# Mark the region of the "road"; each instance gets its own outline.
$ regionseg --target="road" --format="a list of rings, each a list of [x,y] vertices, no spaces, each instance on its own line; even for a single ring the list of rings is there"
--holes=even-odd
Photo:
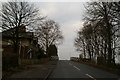
[[[118,75],[105,71],[100,69],[89,66],[88,65],[82,64],[76,62],[64,60],[62,60],[58,61],[58,64],[57,64],[55,69],[54,70],[51,74],[49,78],[47,79],[50,80],[48,79],[59,78],[87,78],[91,80],[96,80],[102,78],[107,78],[108,79],[109,78],[111,80],[111,79],[116,80],[120,80]]]

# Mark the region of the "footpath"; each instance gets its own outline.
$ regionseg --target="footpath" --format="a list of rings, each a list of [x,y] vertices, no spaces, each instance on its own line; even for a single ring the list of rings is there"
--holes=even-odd
[[[50,61],[44,64],[34,65],[30,65],[31,69],[27,70],[17,73],[14,74],[9,77],[10,78],[2,79],[3,80],[46,80],[52,72],[56,66],[57,62],[58,61]]]

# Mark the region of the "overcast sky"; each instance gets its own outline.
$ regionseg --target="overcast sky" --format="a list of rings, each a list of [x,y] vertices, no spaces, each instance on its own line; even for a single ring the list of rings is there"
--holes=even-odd
[[[47,18],[54,20],[58,23],[60,24],[60,28],[64,37],[63,44],[59,45],[58,48],[58,54],[60,59],[70,59],[70,56],[79,56],[79,54],[80,53],[76,52],[74,45],[74,40],[77,34],[77,32],[81,27],[82,29],[82,23],[83,25],[82,18],[84,17],[82,17],[84,13],[84,6],[85,2],[56,2],[58,3],[54,2],[38,2],[34,4],[36,5],[36,6],[40,8],[40,13],[45,16],[47,16]]]

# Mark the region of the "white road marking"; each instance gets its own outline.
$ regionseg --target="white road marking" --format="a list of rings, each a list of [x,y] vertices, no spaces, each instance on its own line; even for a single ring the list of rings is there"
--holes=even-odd
[[[74,66],[72,66],[78,70],[80,70],[78,67]]]
[[[88,74],[84,74],[87,76],[95,80],[97,80],[95,78]]]

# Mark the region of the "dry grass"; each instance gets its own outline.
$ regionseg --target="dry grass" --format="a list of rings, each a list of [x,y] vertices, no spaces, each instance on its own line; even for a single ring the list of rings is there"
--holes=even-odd
[[[2,71],[2,77],[5,78],[9,77],[10,76],[14,73],[20,72],[26,70],[30,69],[32,68],[26,65],[21,65],[21,66],[13,68],[8,68],[10,69],[6,71]]]
[[[12,67],[5,71],[2,71],[2,77],[5,78],[6,78],[10,76],[15,73],[25,71],[23,70],[27,70],[32,68],[34,67],[30,67],[30,65],[43,64],[47,63],[49,60],[49,58],[44,58],[40,60],[34,59],[30,60],[26,59],[27,60],[23,60],[22,64],[18,67],[16,67],[12,68]]]

